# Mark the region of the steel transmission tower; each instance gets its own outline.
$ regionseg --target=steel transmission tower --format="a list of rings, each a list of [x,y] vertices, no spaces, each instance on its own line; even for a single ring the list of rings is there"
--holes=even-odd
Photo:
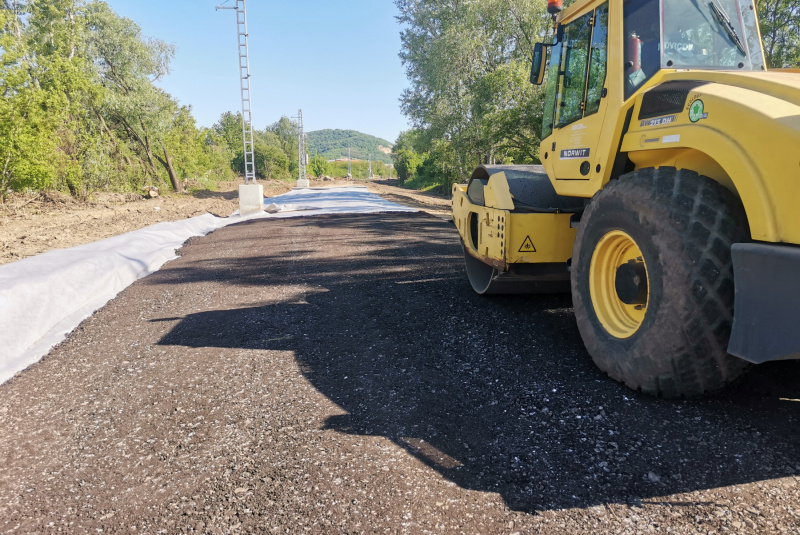
[[[244,149],[245,185],[251,182],[256,183],[254,164],[254,151],[251,108],[251,97],[249,63],[249,53],[246,8],[246,0],[236,0],[235,6],[218,5],[215,9],[229,9],[236,10],[238,51],[242,109],[242,124]]]
[[[296,118],[298,121],[298,146],[299,172],[298,187],[303,185],[308,186],[308,183],[306,169],[306,158],[305,139],[302,108],[300,109]]]

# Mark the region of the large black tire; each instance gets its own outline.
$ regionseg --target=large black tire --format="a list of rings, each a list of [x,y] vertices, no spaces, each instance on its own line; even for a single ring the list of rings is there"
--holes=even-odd
[[[731,330],[734,296],[731,244],[749,240],[746,218],[739,200],[716,182],[691,171],[663,167],[656,169],[644,169],[622,176],[597,194],[583,215],[574,246],[572,266],[572,295],[578,327],[587,349],[597,366],[612,378],[647,394],[671,398],[696,397],[722,388],[739,377],[747,366],[746,362],[728,354],[726,350]],[[596,307],[604,304],[593,302],[590,284],[590,271],[595,248],[620,231],[626,233],[637,245],[645,264],[648,284],[645,311],[636,331],[626,337],[613,336],[599,321]],[[606,308],[599,308],[601,316],[607,319]],[[597,269],[591,280],[598,280]]]

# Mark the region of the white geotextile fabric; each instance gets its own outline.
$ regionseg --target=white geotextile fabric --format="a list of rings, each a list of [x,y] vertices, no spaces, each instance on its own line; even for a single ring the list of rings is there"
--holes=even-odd
[[[134,232],[67,249],[54,250],[0,267],[0,382],[4,382],[17,372],[38,360],[80,323],[134,281],[157,270],[167,261],[176,258],[175,251],[188,239],[194,236],[204,235],[234,221],[207,214],[192,219],[157,224]]]
[[[296,188],[289,192],[279,196],[268,199],[270,203],[276,205],[278,212],[273,214],[265,213],[259,217],[273,217],[282,218],[287,217],[310,216],[324,214],[349,213],[402,212],[414,212],[418,210],[393,203],[367,191],[366,187],[359,187],[314,188]]]
[[[264,207],[264,210],[266,213],[273,214],[281,212],[295,212],[307,210],[318,210],[318,207],[300,205],[288,204],[278,204],[272,203]]]
[[[217,229],[231,224],[259,218],[282,218],[337,213],[411,212],[416,211],[390,202],[367,192],[365,188],[350,187],[346,188],[320,188],[297,190],[268,200],[285,210],[274,214],[260,212],[242,217],[236,214],[224,219],[208,214],[181,221],[162,223],[108,239],[67,249],[58,249],[0,267],[0,385],[18,372],[38,361],[78,325],[134,281],[158,270],[164,263],[177,257],[175,251],[191,237],[205,235]],[[285,211],[300,205],[301,211]]]

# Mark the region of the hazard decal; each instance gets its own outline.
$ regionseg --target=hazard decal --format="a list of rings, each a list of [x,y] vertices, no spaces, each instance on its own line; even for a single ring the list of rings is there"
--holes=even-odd
[[[525,253],[536,252],[536,249],[530,237],[531,236],[527,236],[519,250],[520,253]]]

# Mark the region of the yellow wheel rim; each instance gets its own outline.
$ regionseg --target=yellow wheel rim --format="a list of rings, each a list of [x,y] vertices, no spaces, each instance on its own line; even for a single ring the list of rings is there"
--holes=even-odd
[[[642,252],[634,240],[626,233],[619,229],[608,233],[600,240],[595,248],[590,265],[589,281],[592,304],[598,319],[607,332],[617,338],[624,339],[629,338],[637,332],[644,320],[648,303],[637,305],[627,304],[620,299],[616,287],[617,270],[624,264],[631,262],[644,264]],[[649,274],[646,287],[649,288]]]

